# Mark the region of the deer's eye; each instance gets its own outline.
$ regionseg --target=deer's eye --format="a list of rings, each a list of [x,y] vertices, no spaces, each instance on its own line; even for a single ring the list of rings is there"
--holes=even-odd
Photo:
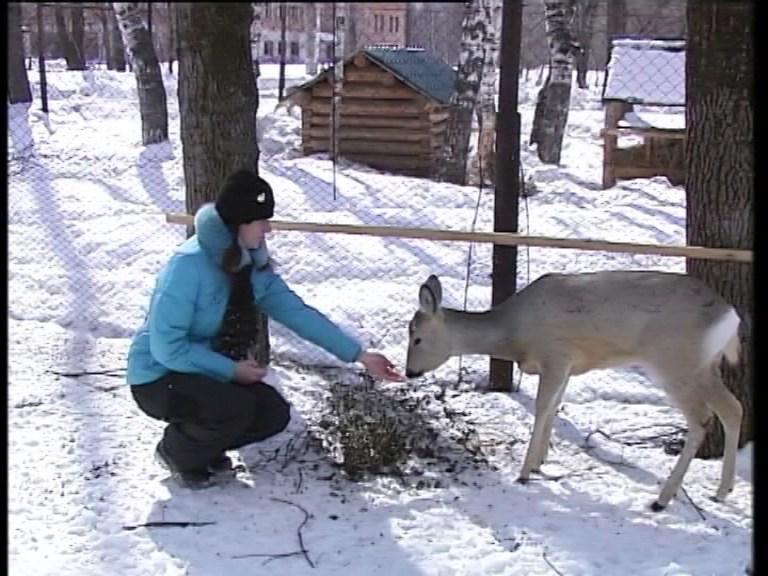
[[[416,338],[414,341],[414,345],[419,345],[421,342],[421,338]]]

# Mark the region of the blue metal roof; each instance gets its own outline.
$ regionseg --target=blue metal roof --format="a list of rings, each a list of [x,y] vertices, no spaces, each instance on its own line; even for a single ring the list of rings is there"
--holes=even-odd
[[[456,74],[452,67],[439,58],[421,49],[380,47],[370,47],[363,50],[369,57],[383,67],[389,70],[402,80],[427,96],[443,104],[447,104],[450,100],[454,90]]]

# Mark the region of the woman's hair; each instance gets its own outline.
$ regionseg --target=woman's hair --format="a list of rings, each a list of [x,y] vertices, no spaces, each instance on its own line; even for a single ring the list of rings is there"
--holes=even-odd
[[[224,252],[222,256],[221,263],[222,269],[229,275],[235,274],[240,268],[242,260],[242,249],[238,240],[237,232],[232,233],[232,240],[230,244]]]
[[[238,273],[241,267],[243,256],[243,249],[239,244],[237,233],[235,232],[231,243],[224,252],[221,259],[221,266],[224,272],[231,276]],[[275,270],[277,263],[270,255],[267,261],[263,266],[256,263],[251,263],[252,267],[258,270]]]

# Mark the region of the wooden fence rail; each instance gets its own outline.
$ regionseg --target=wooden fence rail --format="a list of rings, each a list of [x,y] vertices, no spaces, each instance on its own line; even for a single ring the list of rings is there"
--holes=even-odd
[[[620,253],[627,253],[742,262],[753,262],[753,250],[746,250],[692,246],[681,246],[631,243],[521,235],[512,233],[458,231],[407,227],[333,224],[306,222],[292,222],[271,220],[272,227],[276,230],[316,233],[361,235],[377,237],[393,237],[439,241],[456,241],[486,243],[493,243],[501,245],[525,245],[529,246]],[[191,226],[195,220],[189,214],[166,213],[166,222]]]

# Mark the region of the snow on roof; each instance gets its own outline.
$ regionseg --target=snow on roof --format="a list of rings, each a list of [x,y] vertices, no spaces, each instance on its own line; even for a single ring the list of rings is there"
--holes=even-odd
[[[620,38],[612,40],[611,54],[608,64],[602,101],[616,99],[638,104],[676,106],[685,106],[685,40],[635,39]]]

